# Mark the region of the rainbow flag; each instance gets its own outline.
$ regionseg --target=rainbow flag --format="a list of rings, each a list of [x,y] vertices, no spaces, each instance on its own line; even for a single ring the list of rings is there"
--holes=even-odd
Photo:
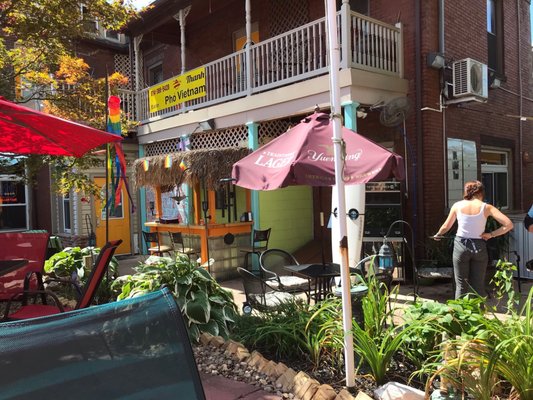
[[[172,166],[172,159],[170,155],[167,155],[165,158],[164,167],[168,169],[169,168]]]
[[[122,188],[124,187],[130,200],[131,207],[131,211],[134,212],[135,208],[128,184],[126,172],[126,161],[122,146],[122,143],[115,143],[114,148],[114,154],[108,150],[109,158],[107,161],[107,166],[111,180],[112,189],[111,193],[111,197],[107,200],[106,207],[110,207],[113,209],[121,203],[121,198]],[[118,96],[109,96],[108,101],[108,112],[107,131],[113,134],[122,135],[121,124],[121,114],[120,105],[121,101]]]
[[[117,96],[110,96],[108,100],[108,112],[107,131],[114,134],[121,135],[120,107],[121,99]]]

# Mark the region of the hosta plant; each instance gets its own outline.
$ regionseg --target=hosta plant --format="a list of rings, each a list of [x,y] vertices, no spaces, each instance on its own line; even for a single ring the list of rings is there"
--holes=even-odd
[[[90,274],[90,271],[100,252],[100,248],[90,247],[81,248],[79,247],[68,247],[63,250],[53,255],[45,261],[44,270],[47,275],[52,278],[73,283],[80,287],[85,284]],[[111,286],[118,274],[118,260],[113,256],[108,267],[108,272],[100,284],[95,297],[95,303],[107,303],[111,298]],[[71,299],[75,297],[71,286],[61,285],[55,285],[55,289],[61,293],[64,297]],[[87,264],[83,259],[87,257],[90,257]]]
[[[164,286],[172,292],[184,317],[191,340],[197,342],[201,333],[205,332],[227,338],[230,326],[234,323],[237,309],[230,291],[223,289],[205,269],[189,259],[186,255],[178,254],[175,260],[167,257],[151,257],[144,263],[135,268],[137,272],[133,275],[129,275],[118,278],[112,287],[118,293],[117,300],[135,297],[159,289]]]

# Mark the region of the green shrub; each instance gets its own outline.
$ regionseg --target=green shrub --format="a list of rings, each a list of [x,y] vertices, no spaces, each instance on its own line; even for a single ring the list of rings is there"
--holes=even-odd
[[[467,338],[473,338],[482,328],[482,321],[484,317],[483,306],[485,302],[483,298],[477,296],[469,295],[456,300],[448,300],[446,304],[432,301],[419,301],[405,308],[403,317],[406,325],[423,321],[417,330],[413,330],[405,339],[405,345],[403,350],[408,358],[420,369],[431,356],[438,357],[440,353],[440,348],[443,332],[447,337],[463,336]]]
[[[68,247],[60,252],[54,254],[49,259],[45,261],[44,268],[45,273],[51,277],[61,280],[71,282],[81,287],[85,284],[90,274],[91,263],[86,266],[84,262],[84,257],[88,256],[92,256],[92,262],[95,262],[100,252],[100,248],[87,247],[83,248],[77,247]],[[108,272],[100,284],[94,300],[98,304],[107,303],[112,299],[111,286],[118,274],[118,260],[113,256],[108,267]],[[60,285],[55,288],[65,297],[71,299],[75,297],[75,293],[69,285]]]
[[[236,306],[231,292],[222,288],[205,269],[190,260],[188,256],[179,253],[174,261],[167,257],[150,257],[145,264],[142,264],[135,268],[138,273],[117,278],[113,285],[118,300],[135,297],[145,293],[157,290],[165,286],[172,292],[185,319],[191,341],[197,342],[201,332],[206,332],[216,336],[228,337],[230,325],[234,322],[236,315]]]

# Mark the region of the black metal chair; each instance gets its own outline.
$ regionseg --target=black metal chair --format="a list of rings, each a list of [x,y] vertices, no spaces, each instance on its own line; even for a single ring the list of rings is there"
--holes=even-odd
[[[260,311],[278,306],[283,302],[294,301],[295,297],[289,293],[277,290],[269,285],[259,277],[244,268],[238,267],[237,270],[242,280],[246,300],[243,305],[243,311],[246,315],[250,313],[254,307]]]
[[[311,287],[311,280],[304,278],[292,275],[292,273],[284,268],[289,265],[300,265],[292,254],[280,249],[267,249],[260,256],[260,263],[261,275],[269,285],[279,290],[291,293],[305,293],[307,297],[308,302],[310,301]]]
[[[160,237],[158,232],[150,232],[142,231],[143,237],[146,244],[147,249],[150,254],[153,255],[163,256],[164,253],[167,253],[170,257],[172,249],[170,246],[166,245],[160,243]],[[155,242],[155,246],[151,245]]]
[[[194,257],[195,261],[199,255],[199,251],[193,248],[189,247],[185,247],[183,236],[181,232],[168,232],[172,245],[172,251],[186,254],[189,258]]]
[[[244,268],[250,272],[249,261],[249,257],[253,257],[253,254],[256,254],[259,258],[263,251],[268,250],[268,244],[271,231],[271,228],[263,230],[253,230],[251,247],[243,247],[239,250],[244,253]]]

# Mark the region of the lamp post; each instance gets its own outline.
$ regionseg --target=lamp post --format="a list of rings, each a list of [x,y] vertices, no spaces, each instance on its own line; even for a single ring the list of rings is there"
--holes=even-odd
[[[379,257],[379,268],[381,269],[394,268],[394,254],[390,246],[389,247],[388,237],[393,227],[398,224],[403,224],[407,226],[410,232],[411,236],[411,243],[407,247],[410,254],[412,264],[413,274],[414,296],[415,303],[418,295],[418,275],[415,258],[414,243],[414,235],[413,230],[411,226],[407,221],[401,220],[397,220],[392,222],[388,229],[386,234],[383,239],[383,243],[378,253]],[[408,244],[406,239],[407,238],[403,237],[403,241]]]

